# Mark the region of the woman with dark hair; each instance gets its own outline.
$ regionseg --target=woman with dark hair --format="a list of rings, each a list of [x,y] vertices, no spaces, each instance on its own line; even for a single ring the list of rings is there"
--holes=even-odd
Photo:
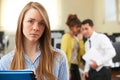
[[[70,30],[65,34],[64,34],[62,38],[61,49],[65,52],[67,56],[68,62],[70,69],[70,73],[71,77],[70,75],[70,80],[81,80],[80,76],[79,67],[81,60],[81,58],[84,53],[84,43],[82,37],[81,38],[79,34],[79,37],[77,36],[80,31],[80,29],[81,23],[76,14],[70,14],[68,17],[66,24],[67,24]]]
[[[43,6],[40,3],[36,2],[29,2],[23,9],[18,19],[17,29],[16,33],[15,44],[15,48],[13,51],[1,58],[0,63],[0,70],[22,70],[27,69],[34,70],[35,74],[36,72],[37,80],[69,80],[68,74],[68,66],[66,57],[63,51],[62,51],[58,49],[53,49],[51,45],[51,36],[49,20],[47,13]]]

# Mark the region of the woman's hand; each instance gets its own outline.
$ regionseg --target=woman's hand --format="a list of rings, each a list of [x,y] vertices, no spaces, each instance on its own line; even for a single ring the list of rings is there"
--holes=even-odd
[[[77,36],[77,37],[79,40],[83,39],[83,36],[80,32]]]

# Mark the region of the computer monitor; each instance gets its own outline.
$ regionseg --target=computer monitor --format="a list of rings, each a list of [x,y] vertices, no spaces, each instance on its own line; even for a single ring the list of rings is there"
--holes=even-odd
[[[36,80],[35,76],[33,71],[25,70],[3,70],[1,71],[0,72],[0,80]]]

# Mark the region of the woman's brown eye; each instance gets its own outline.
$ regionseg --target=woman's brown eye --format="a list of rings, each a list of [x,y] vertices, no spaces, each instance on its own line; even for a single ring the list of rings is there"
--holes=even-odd
[[[40,21],[42,22],[39,22],[39,26],[45,27],[45,25],[44,21]]]
[[[27,21],[31,24],[33,24],[33,20],[29,20]]]

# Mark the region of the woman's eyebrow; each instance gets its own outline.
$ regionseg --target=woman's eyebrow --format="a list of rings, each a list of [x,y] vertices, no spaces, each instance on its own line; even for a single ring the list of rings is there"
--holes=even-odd
[[[36,20],[33,18],[28,18],[31,20]]]

